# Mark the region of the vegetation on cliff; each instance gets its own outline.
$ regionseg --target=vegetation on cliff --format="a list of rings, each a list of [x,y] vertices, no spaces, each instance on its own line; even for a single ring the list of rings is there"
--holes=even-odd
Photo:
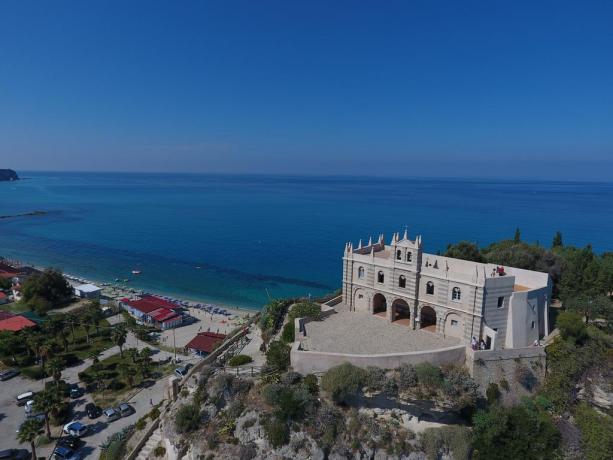
[[[19,180],[19,178],[17,174],[14,170],[10,169],[0,169],[0,181],[12,181]]]

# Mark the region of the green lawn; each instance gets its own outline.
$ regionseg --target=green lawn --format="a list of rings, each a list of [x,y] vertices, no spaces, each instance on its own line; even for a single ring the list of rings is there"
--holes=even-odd
[[[0,310],[18,314],[25,312],[30,311],[28,306],[20,302],[12,302],[7,304],[3,305],[0,306]]]

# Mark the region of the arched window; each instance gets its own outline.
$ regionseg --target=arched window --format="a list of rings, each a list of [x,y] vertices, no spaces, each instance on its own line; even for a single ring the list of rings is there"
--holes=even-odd
[[[434,286],[433,282],[429,281],[428,281],[426,285],[426,293],[430,295],[433,295],[434,293]]]
[[[459,287],[454,287],[452,290],[452,300],[454,300],[459,301],[461,297],[461,291]]]
[[[384,281],[384,275],[383,271],[379,271],[377,277],[378,284],[379,283],[383,283]]]
[[[411,262],[412,260],[412,252],[407,252],[406,256],[406,260],[407,262]]]
[[[359,267],[358,272],[358,278],[362,279],[363,277],[364,279],[364,274],[365,272],[364,267]]]
[[[402,258],[402,252],[401,250],[397,250],[396,253],[396,258],[397,260],[401,260]]]
[[[405,276],[401,275],[399,278],[398,285],[401,288],[405,288],[406,286],[406,280]]]

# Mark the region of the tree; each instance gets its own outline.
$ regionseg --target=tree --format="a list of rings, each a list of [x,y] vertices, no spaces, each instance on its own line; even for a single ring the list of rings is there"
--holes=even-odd
[[[54,357],[48,360],[47,367],[48,374],[52,376],[55,383],[59,389],[59,383],[61,379],[61,373],[64,368],[64,364],[61,358],[57,357]]]
[[[521,236],[520,229],[518,228],[516,228],[513,239],[514,243],[519,243],[521,240]]]
[[[14,333],[9,331],[2,331],[0,334],[0,356],[5,357],[11,357],[14,364],[17,364],[16,352],[21,345],[21,341],[18,336]]]
[[[325,391],[329,393],[334,401],[340,404],[344,404],[359,393],[364,385],[366,380],[366,371],[349,363],[346,363],[330,368],[323,376],[321,380],[321,388]]]
[[[564,307],[568,310],[574,312],[583,316],[586,326],[591,321],[599,319],[604,320],[608,323],[610,323],[613,312],[613,303],[610,297],[603,295],[599,295],[593,298],[585,295],[578,296],[580,297],[571,298],[564,302]]]
[[[566,339],[571,339],[576,342],[581,342],[587,335],[586,325],[584,324],[581,316],[575,312],[569,311],[563,311],[557,316],[556,325],[559,330],[562,337]]]
[[[554,453],[559,445],[559,433],[548,414],[544,412],[530,410],[523,406],[508,408],[500,406],[495,406],[486,411],[479,411],[473,418],[474,427],[473,436],[474,458],[479,460],[494,459],[514,459],[537,460],[555,458]]]
[[[117,367],[118,372],[120,376],[127,384],[131,389],[134,384],[134,372],[131,366],[123,362],[121,362]]]
[[[46,414],[45,415],[45,425],[47,437],[50,438],[51,436],[49,419],[52,412],[57,412],[61,407],[63,401],[57,390],[49,390],[44,390],[34,396],[34,411]]]
[[[60,271],[51,268],[35,274],[26,279],[22,284],[22,292],[23,300],[27,305],[33,300],[39,298],[49,303],[48,308],[62,304],[72,297],[72,289]]]
[[[483,257],[479,248],[476,244],[468,241],[461,241],[455,244],[449,244],[444,254],[445,257],[455,258],[460,259],[477,262],[483,262]]]
[[[270,343],[268,350],[266,354],[266,364],[278,370],[286,370],[289,365],[290,361],[290,347],[286,344],[280,341],[274,341]]]
[[[17,434],[17,440],[21,443],[30,443],[32,455],[32,459],[35,460],[37,459],[35,442],[38,436],[39,431],[42,427],[43,422],[35,418],[31,418],[22,423],[19,430]]]
[[[127,331],[126,326],[122,323],[121,323],[114,327],[111,336],[112,340],[115,345],[119,347],[120,353],[120,357],[123,358],[123,346],[126,342],[127,336]]]
[[[179,433],[184,433],[194,431],[200,426],[201,419],[200,412],[199,408],[191,404],[187,404],[189,405],[184,405],[179,408],[176,414],[175,420],[175,424],[176,428]]]
[[[99,335],[100,327],[100,322],[103,320],[104,316],[100,308],[100,304],[98,300],[93,300],[86,306],[87,318],[89,323],[95,328],[97,337]]]
[[[552,243],[552,248],[556,248],[564,246],[563,245],[562,235],[560,231],[556,231]]]

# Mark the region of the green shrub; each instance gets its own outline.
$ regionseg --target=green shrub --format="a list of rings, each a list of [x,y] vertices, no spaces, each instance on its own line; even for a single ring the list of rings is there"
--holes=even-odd
[[[290,320],[288,323],[287,322],[283,328],[283,329],[281,337],[284,342],[289,343],[294,342],[295,340],[295,327],[294,322]]]
[[[451,452],[454,460],[469,460],[471,453],[471,436],[470,431],[467,427],[459,426],[449,426],[438,428],[427,428],[419,437],[419,443],[420,447],[426,454],[429,459],[436,459],[440,458],[442,453]]]
[[[575,413],[575,421],[581,432],[581,438],[586,460],[603,460],[611,458],[611,454],[613,451],[613,418],[608,415],[600,414],[583,402],[577,406]]]
[[[149,417],[152,421],[158,418],[160,414],[160,411],[158,407],[154,407],[148,414]]]
[[[443,375],[439,367],[434,366],[430,363],[424,362],[425,363],[420,363],[415,366],[415,370],[417,378],[419,384],[429,389],[435,389],[441,386],[443,382]]]
[[[490,383],[487,388],[486,391],[486,396],[487,400],[490,405],[498,403],[500,399],[501,395],[498,385],[495,383]]]
[[[236,355],[229,359],[228,364],[230,366],[234,367],[250,363],[253,361],[252,357],[251,357],[247,355]]]
[[[179,433],[184,433],[188,432],[193,431],[199,428],[201,420],[200,412],[199,408],[194,405],[189,404],[181,406],[178,410],[175,417],[175,424],[176,428]]]
[[[410,389],[414,387],[417,383],[417,374],[413,365],[407,364],[402,364],[398,369],[398,387],[401,391],[405,391]]]
[[[290,347],[286,344],[280,341],[274,341],[269,344],[268,350],[266,354],[266,364],[275,369],[280,370],[286,370],[290,363]]]
[[[146,419],[144,418],[140,418],[135,424],[136,431],[137,430],[143,430],[146,426]]]
[[[556,320],[556,326],[559,330],[562,337],[571,339],[577,341],[583,340],[587,335],[586,326],[581,315],[577,313],[569,311],[561,311]]]
[[[369,366],[366,370],[365,387],[370,391],[383,391],[387,379],[385,370],[377,367]]]
[[[294,305],[291,309],[288,315],[288,320],[293,323],[293,320],[297,318],[308,318],[316,320],[320,319],[321,315],[321,305],[311,302],[302,302]]]
[[[345,363],[328,370],[323,376],[321,380],[321,387],[330,394],[333,400],[338,403],[343,404],[347,402],[361,391],[366,379],[366,371],[349,363]]]
[[[509,383],[505,378],[501,379],[499,383],[501,388],[506,392],[508,392],[510,391],[510,387]]]
[[[275,417],[271,417],[264,421],[263,426],[266,436],[271,445],[275,448],[280,447],[288,443],[290,438],[290,434],[289,429],[286,423],[280,420]]]
[[[307,374],[309,375],[305,376],[303,382],[305,386],[311,394],[315,396],[319,394],[319,388],[318,381],[316,375],[312,374]]]
[[[157,457],[161,457],[165,456],[166,452],[166,450],[164,446],[158,445],[153,451],[154,456]]]

